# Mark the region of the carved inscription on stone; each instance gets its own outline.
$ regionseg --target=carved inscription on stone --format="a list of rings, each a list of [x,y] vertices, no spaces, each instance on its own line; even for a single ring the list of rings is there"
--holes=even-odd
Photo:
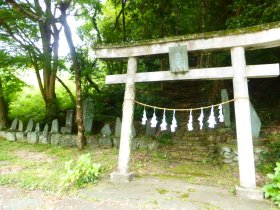
[[[189,69],[188,59],[187,46],[178,46],[174,47],[170,47],[169,50],[169,56],[170,68],[171,72],[176,73],[183,73],[188,71]]]

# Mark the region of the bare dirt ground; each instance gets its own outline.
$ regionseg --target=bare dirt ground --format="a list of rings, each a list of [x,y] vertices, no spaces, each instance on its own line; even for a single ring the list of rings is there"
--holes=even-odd
[[[54,161],[55,159],[55,157],[50,157],[49,155],[42,153],[35,152],[24,150],[18,150],[13,153],[19,158],[26,160],[42,162],[46,162],[50,163]]]

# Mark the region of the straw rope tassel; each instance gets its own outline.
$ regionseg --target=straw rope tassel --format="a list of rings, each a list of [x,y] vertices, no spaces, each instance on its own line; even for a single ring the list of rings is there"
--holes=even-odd
[[[207,121],[209,125],[207,126],[210,128],[214,128],[216,124],[216,122],[214,112],[214,108],[212,104],[210,115],[208,121]]]
[[[203,126],[203,121],[204,117],[203,108],[201,108],[201,112],[199,118],[198,119],[200,127],[200,130],[202,130]]]
[[[190,110],[189,118],[187,126],[188,127],[188,131],[192,131],[193,129],[193,123],[192,125],[193,121],[192,110]]]
[[[145,125],[147,120],[146,111],[144,106],[142,121],[142,125]]]
[[[224,122],[223,108],[221,104],[220,104],[218,108],[219,110],[219,114],[218,119],[219,117],[219,122]]]
[[[153,116],[151,120],[151,127],[156,127],[158,120],[157,122],[155,111],[155,107],[154,110]]]
[[[164,109],[162,122],[160,126],[161,127],[161,131],[167,130],[167,126],[165,114],[165,109]]]
[[[175,112],[177,111],[173,110],[173,117],[171,127],[171,132],[175,132],[177,127],[177,122],[175,116]]]

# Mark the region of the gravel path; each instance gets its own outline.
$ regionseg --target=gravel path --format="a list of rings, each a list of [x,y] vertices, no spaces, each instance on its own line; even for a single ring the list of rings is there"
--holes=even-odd
[[[241,199],[236,197],[225,189],[210,186],[190,184],[182,180],[176,179],[165,179],[154,177],[146,177],[142,178],[138,178],[134,181],[130,183],[114,184],[107,179],[100,181],[97,185],[78,191],[75,196],[73,195],[68,196],[48,195],[40,191],[25,191],[21,189],[17,189],[8,187],[0,186],[0,209],[6,210],[39,209],[77,209],[81,210],[94,209],[114,209],[118,210],[141,209],[175,209],[198,210],[208,209],[215,210],[225,209],[226,210],[234,209],[241,210],[263,210],[276,209],[272,204],[266,201],[256,201]]]

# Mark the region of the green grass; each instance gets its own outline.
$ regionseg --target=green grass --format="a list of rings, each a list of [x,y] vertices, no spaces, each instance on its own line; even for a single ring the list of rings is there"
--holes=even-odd
[[[138,176],[152,175],[160,177],[164,179],[174,178],[178,178],[183,179],[191,183],[226,187],[226,188],[238,185],[238,166],[216,165],[209,163],[193,162],[189,162],[185,160],[172,159],[167,152],[163,151],[150,152],[148,151],[133,151],[131,159],[131,170],[135,172]],[[140,162],[141,162],[142,167],[138,167]]]
[[[61,182],[60,178],[64,170],[65,163],[71,159],[77,159],[82,154],[90,152],[92,157],[93,162],[100,163],[103,165],[102,170],[103,174],[109,173],[116,167],[117,159],[117,150],[92,150],[86,149],[81,151],[76,148],[70,148],[48,145],[35,145],[19,142],[11,142],[0,139],[0,185],[11,185],[20,187],[26,189],[41,189],[45,191],[54,192],[59,190]],[[26,153],[26,157],[18,157],[18,151],[24,154]],[[10,171],[16,169],[16,170],[11,172]]]
[[[118,158],[118,149],[91,149],[87,148],[81,151],[76,148],[71,148],[49,145],[35,145],[19,142],[11,142],[0,139],[0,185],[9,185],[16,186],[27,189],[41,189],[48,192],[55,192],[60,189],[61,177],[64,171],[65,163],[72,159],[77,160],[83,154],[90,153],[94,163],[100,163],[102,166],[102,174],[105,175],[116,170]],[[163,179],[168,178],[178,178],[183,179],[191,183],[221,186],[230,188],[238,184],[238,171],[237,167],[219,166],[208,163],[200,163],[188,162],[184,160],[173,159],[163,150],[154,152],[146,151],[132,151],[130,165],[130,170],[135,172],[139,176],[156,176]],[[163,191],[158,192],[163,194]],[[7,173],[2,173],[6,171]]]
[[[182,194],[181,194],[179,198],[184,199],[188,198],[189,197],[189,193],[184,193]]]
[[[164,189],[157,189],[157,192],[160,194],[164,194],[168,193],[168,190]]]

